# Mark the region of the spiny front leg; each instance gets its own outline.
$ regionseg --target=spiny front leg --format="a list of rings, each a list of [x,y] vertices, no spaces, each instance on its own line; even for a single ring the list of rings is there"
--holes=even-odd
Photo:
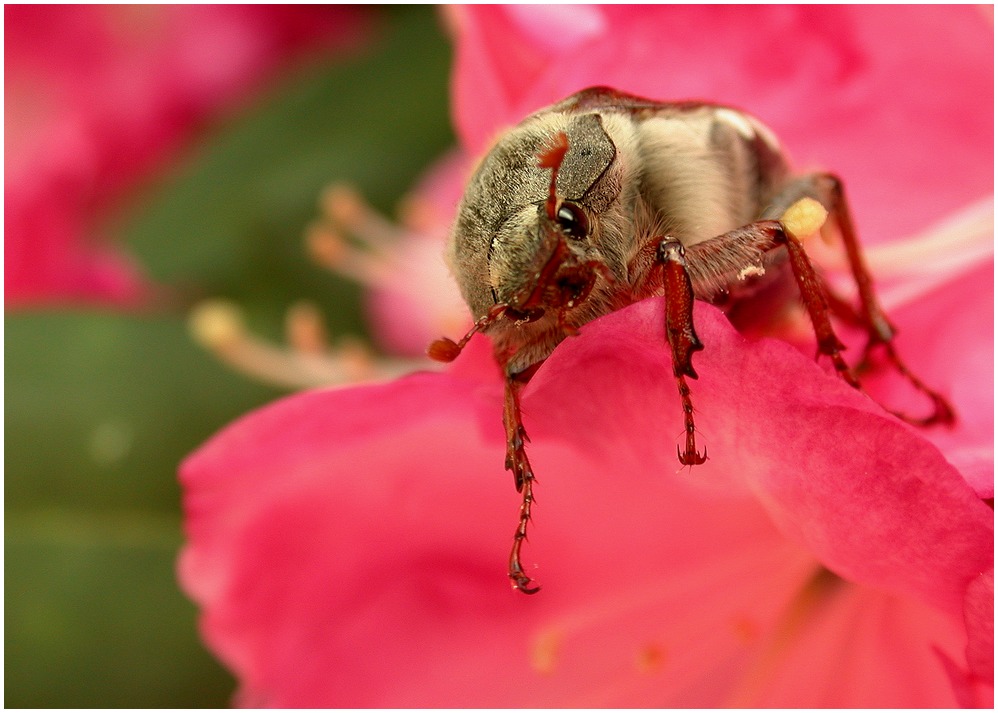
[[[695,332],[693,321],[693,310],[694,296],[692,284],[687,268],[684,247],[677,239],[665,238],[658,244],[657,259],[662,266],[666,307],[665,311],[666,333],[672,355],[674,376],[676,380],[684,412],[685,450],[676,449],[679,460],[683,465],[699,465],[707,460],[706,448],[702,454],[697,451],[695,439],[695,426],[692,400],[686,377],[699,378],[692,365],[692,354],[704,348]]]
[[[528,439],[521,419],[519,400],[519,395],[524,383],[513,377],[507,377],[505,384],[504,413],[504,423],[507,441],[505,467],[513,473],[517,491],[522,494],[518,523],[510,556],[508,575],[514,588],[526,594],[533,594],[540,590],[540,586],[532,586],[533,580],[524,572],[520,559],[522,546],[527,537],[527,527],[531,517],[531,509],[534,501],[532,489],[535,478],[526,454],[525,443]]]

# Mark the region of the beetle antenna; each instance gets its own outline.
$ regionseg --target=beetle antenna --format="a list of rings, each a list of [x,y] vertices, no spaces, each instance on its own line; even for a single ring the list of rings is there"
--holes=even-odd
[[[551,168],[551,174],[549,194],[545,207],[549,219],[555,220],[558,201],[556,189],[557,176],[569,147],[567,135],[563,132],[559,132],[550,145],[541,152],[538,157],[538,168]]]
[[[427,355],[436,361],[448,363],[454,361],[475,334],[485,330],[504,315],[509,307],[504,304],[499,304],[492,307],[486,315],[476,321],[469,331],[457,343],[446,336],[433,341],[427,349]]]

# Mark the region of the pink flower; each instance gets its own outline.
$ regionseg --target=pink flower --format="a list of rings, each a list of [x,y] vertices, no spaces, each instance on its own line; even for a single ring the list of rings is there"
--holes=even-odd
[[[993,670],[993,512],[980,498],[993,495],[992,258],[986,251],[950,266],[933,282],[911,278],[919,266],[894,265],[900,350],[922,377],[951,397],[961,420],[948,435],[909,428],[785,341],[741,337],[715,308],[698,304],[694,315],[706,349],[696,357],[695,405],[710,461],[690,472],[674,460],[680,412],[664,340],[662,302],[648,300],[594,322],[559,347],[524,390],[523,409],[540,495],[526,555],[545,590],[531,599],[507,590],[504,566],[519,501],[502,466],[501,382],[482,339],[444,374],[418,374],[380,385],[306,393],[278,402],[233,424],[190,457],[181,469],[189,543],[180,560],[181,582],[203,609],[203,637],[240,680],[240,704],[276,706],[834,706],[845,707],[990,705]],[[471,152],[505,122],[586,84],[605,83],[655,96],[704,96],[745,105],[776,126],[792,149],[846,176],[862,234],[870,224],[892,238],[920,228],[992,190],[981,149],[990,139],[984,57],[992,32],[969,9],[763,8],[573,9],[479,8],[457,10],[456,121]],[[947,252],[931,239],[908,260],[937,259]],[[902,394],[893,383],[870,385],[887,402]],[[885,79],[900,57],[909,73]],[[472,88],[483,98],[481,112],[470,101]]]
[[[538,374],[523,400],[542,491],[529,555],[546,590],[532,600],[508,591],[503,566],[517,500],[500,465],[499,380],[460,374],[422,374],[381,386],[309,393],[280,402],[233,425],[190,459],[182,469],[190,543],[181,562],[181,579],[205,611],[203,631],[208,643],[240,679],[242,704],[280,706],[541,706],[602,705],[949,706],[957,703],[939,656],[965,661],[962,601],[967,584],[991,562],[991,513],[934,447],[781,342],[746,343],[712,307],[696,312],[705,343],[696,396],[712,459],[693,473],[677,471],[670,419],[679,410],[661,345],[661,305],[648,301],[588,326],[583,337],[566,342]]]
[[[442,258],[442,248],[447,236],[455,207],[461,198],[471,162],[464,154],[456,152],[445,156],[430,168],[408,194],[404,229],[395,236],[395,248],[381,265],[383,269],[370,283],[368,298],[369,321],[376,330],[380,345],[394,353],[424,357],[427,345],[441,334],[456,332],[466,327],[467,310]]]
[[[363,36],[365,14],[352,8],[306,10],[260,6],[18,6],[5,8],[5,295],[8,306],[70,300],[133,303],[148,290],[141,272],[128,256],[97,234],[100,220],[155,168],[162,165],[207,122],[238,104],[290,59],[333,46],[348,46]]]

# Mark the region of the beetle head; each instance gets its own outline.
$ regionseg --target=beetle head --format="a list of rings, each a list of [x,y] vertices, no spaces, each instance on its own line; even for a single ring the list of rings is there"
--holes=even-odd
[[[550,170],[550,179],[547,198],[536,207],[537,243],[529,256],[532,261],[529,269],[519,274],[519,287],[503,301],[509,306],[508,316],[531,320],[539,318],[548,310],[560,312],[573,308],[586,299],[596,279],[596,272],[593,264],[585,259],[584,247],[580,243],[589,237],[590,221],[585,211],[579,203],[564,200],[558,190],[558,177],[569,148],[569,141],[565,132],[558,132],[550,144],[543,149],[538,156],[537,168]]]
[[[481,317],[498,303],[510,307],[509,316],[527,320],[538,318],[542,312],[567,310],[584,300],[595,279],[589,257],[600,228],[600,215],[617,197],[620,183],[613,177],[617,151],[598,114],[543,113],[532,117],[500,138],[473,175],[459,209],[448,252],[449,262],[464,296],[476,317]]]

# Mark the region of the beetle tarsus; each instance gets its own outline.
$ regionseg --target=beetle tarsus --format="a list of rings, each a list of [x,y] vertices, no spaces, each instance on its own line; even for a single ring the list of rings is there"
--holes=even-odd
[[[534,594],[540,591],[541,587],[532,583],[535,582],[521,570],[510,571],[508,575],[511,581],[512,587],[516,590],[528,595]]]
[[[509,576],[514,588],[527,594],[537,593],[539,587],[531,585],[532,580],[524,573],[520,559],[522,544],[527,538],[527,530],[531,517],[531,511],[534,503],[533,486],[535,478],[527,456],[524,444],[528,438],[522,423],[519,404],[519,392],[524,383],[512,377],[507,377],[505,389],[504,410],[504,423],[507,435],[506,468],[513,472],[516,488],[522,495],[517,527],[509,561]]]
[[[540,586],[531,586],[533,580],[525,574],[520,559],[522,544],[527,540],[527,526],[531,517],[531,507],[534,501],[532,493],[534,478],[528,463],[522,477],[523,497],[520,508],[519,519],[510,556],[509,567],[509,575],[513,588],[527,594],[533,594],[540,590]],[[521,451],[523,458],[522,463],[526,463],[525,454]]]
[[[908,380],[916,390],[928,397],[932,404],[932,410],[929,416],[920,418],[900,411],[890,410],[895,416],[915,426],[924,427],[939,425],[950,426],[955,423],[956,417],[953,409],[946,398],[929,387],[910,371],[900,358],[891,341],[871,340],[866,349],[864,361],[869,360],[872,350],[878,346],[882,348],[888,360],[901,375]]]
[[[705,447],[702,454],[696,450],[695,446],[688,443],[685,453],[681,450],[677,444],[677,457],[681,464],[685,466],[700,465],[706,462],[707,458],[707,450]]]

